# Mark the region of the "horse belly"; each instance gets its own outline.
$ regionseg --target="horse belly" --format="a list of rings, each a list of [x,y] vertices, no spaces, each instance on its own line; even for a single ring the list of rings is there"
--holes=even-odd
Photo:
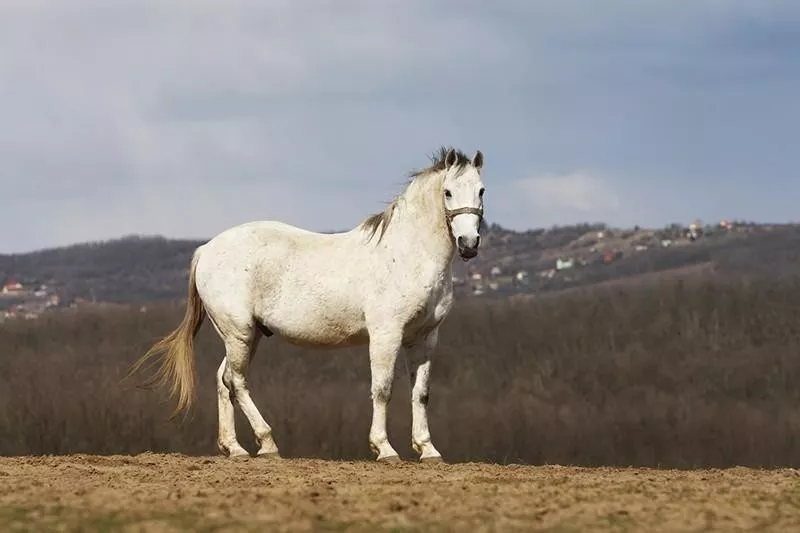
[[[263,318],[264,325],[271,331],[280,336],[289,343],[300,346],[327,347],[338,347],[358,345],[367,342],[368,336],[362,313],[354,309],[315,302],[303,305],[296,300],[290,305],[280,305],[269,311]]]

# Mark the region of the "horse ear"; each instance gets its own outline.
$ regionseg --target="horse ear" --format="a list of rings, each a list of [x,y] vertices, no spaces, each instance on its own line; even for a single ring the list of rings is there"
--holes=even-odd
[[[477,169],[481,169],[483,165],[484,160],[482,152],[479,150],[477,150],[473,158],[472,162],[473,166],[477,168]]]
[[[457,161],[457,156],[456,152],[454,148],[450,148],[445,157],[445,167],[448,169],[455,165]]]

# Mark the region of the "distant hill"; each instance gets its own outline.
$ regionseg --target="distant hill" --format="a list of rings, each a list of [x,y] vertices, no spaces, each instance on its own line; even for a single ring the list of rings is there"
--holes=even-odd
[[[457,292],[462,295],[546,292],[608,281],[652,279],[661,275],[689,275],[693,272],[726,276],[780,276],[800,273],[800,226],[741,224],[728,228],[710,227],[701,228],[695,241],[688,237],[688,228],[674,226],[658,229],[618,229],[586,224],[518,232],[505,229],[495,224],[485,228],[481,252],[478,258],[466,264],[456,258],[454,272],[458,278]],[[204,240],[176,240],[159,237],[131,236],[109,241],[81,244],[23,254],[0,255],[0,284],[13,280],[28,286],[45,284],[59,295],[63,306],[76,298],[117,303],[140,303],[183,298],[191,254]],[[571,267],[556,270],[558,260]],[[471,279],[477,272],[481,279]]]
[[[159,237],[130,236],[119,239],[101,242],[80,244],[22,254],[0,255],[0,280],[13,279],[27,285],[44,283],[52,287],[66,300],[80,298],[114,302],[139,302],[177,298],[184,295],[189,262],[194,249],[205,241],[176,240]]]
[[[500,270],[499,280],[525,270],[529,275],[528,291],[542,292],[632,277],[639,279],[646,274],[672,275],[671,271],[710,273],[720,276],[771,277],[800,274],[800,225],[790,225],[739,223],[727,227],[709,226],[697,228],[690,239],[690,228],[676,225],[658,229],[626,228],[609,228],[601,224],[558,227],[520,232],[511,231],[495,225],[486,230],[485,248],[476,260],[465,265],[456,261],[454,270],[467,279],[472,272],[479,271],[485,286],[494,267]],[[573,264],[571,268],[557,270],[559,260]],[[692,266],[703,266],[703,269],[686,269]]]

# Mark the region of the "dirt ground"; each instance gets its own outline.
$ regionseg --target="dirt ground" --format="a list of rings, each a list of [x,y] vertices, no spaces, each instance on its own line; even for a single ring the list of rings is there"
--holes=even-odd
[[[289,531],[591,531],[787,531],[800,529],[800,475],[794,470],[727,469],[686,471],[638,469],[506,466],[478,464],[388,464],[302,460],[229,459],[220,457],[145,454],[136,456],[85,456],[0,458],[0,523],[3,531]]]

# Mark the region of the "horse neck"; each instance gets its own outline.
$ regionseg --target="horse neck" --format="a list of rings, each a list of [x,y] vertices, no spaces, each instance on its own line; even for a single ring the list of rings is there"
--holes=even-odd
[[[420,177],[410,184],[405,193],[396,214],[397,218],[391,224],[387,233],[387,238],[400,240],[400,246],[409,246],[422,251],[428,256],[436,259],[449,266],[455,253],[455,248],[445,216],[443,201],[441,197],[443,174]],[[392,225],[396,226],[392,232]]]

